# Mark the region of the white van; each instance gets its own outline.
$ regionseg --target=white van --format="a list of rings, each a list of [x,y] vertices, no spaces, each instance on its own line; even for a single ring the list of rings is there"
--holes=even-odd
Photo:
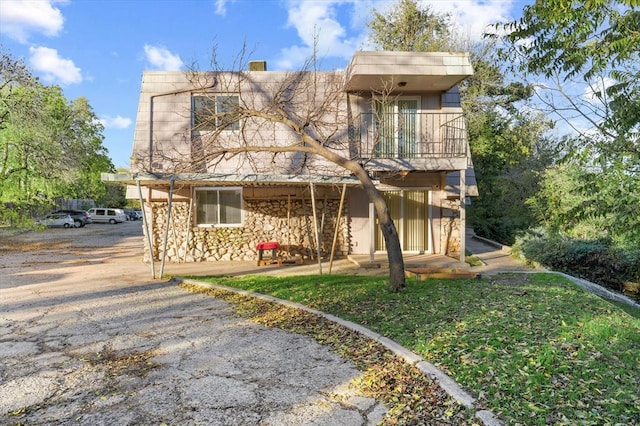
[[[120,223],[126,221],[126,215],[122,209],[110,208],[92,208],[87,212],[91,215],[91,219],[93,223],[107,223],[111,224]]]

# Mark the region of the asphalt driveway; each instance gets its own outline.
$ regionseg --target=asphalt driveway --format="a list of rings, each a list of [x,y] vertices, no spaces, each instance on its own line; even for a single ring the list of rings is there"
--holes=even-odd
[[[78,229],[55,229],[0,239],[0,424],[33,424],[116,425],[139,424],[280,425],[353,425],[374,424],[382,418],[385,408],[375,400],[357,396],[349,383],[361,373],[350,363],[333,354],[310,338],[260,326],[238,317],[227,303],[210,297],[186,292],[165,280],[151,279],[149,267],[141,262],[142,235],[140,222],[129,222],[118,225],[91,225]]]

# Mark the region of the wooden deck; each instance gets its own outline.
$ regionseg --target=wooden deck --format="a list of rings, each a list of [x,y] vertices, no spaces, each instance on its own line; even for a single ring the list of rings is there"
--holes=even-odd
[[[449,279],[468,278],[477,278],[481,275],[476,272],[472,272],[468,264],[460,262],[456,259],[442,255],[408,254],[404,254],[405,272],[405,277],[420,280],[432,278],[444,278]],[[365,269],[378,269],[382,270],[387,269],[389,264],[386,254],[376,254],[372,262],[369,255],[350,256],[349,259],[356,264]]]
[[[470,265],[460,262],[456,259],[442,255],[420,254],[404,254],[403,256],[405,269],[445,269],[468,270]],[[372,262],[369,255],[352,255],[348,256],[350,261],[363,268],[370,268],[387,269],[389,265],[386,253],[375,254]]]

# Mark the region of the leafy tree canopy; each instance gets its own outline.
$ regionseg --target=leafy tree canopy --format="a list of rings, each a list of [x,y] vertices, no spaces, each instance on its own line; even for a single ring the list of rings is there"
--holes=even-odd
[[[0,50],[0,202],[28,205],[58,198],[98,198],[105,193],[104,185],[100,180],[100,173],[113,171],[114,167],[103,144],[102,127],[87,100],[83,97],[68,102],[59,86],[43,86],[31,73],[22,61]]]
[[[510,69],[524,78],[538,81],[538,95],[546,112],[556,114],[574,130],[575,134],[563,139],[566,163],[544,173],[541,191],[529,201],[543,224],[550,228],[581,237],[596,238],[607,237],[620,246],[637,247],[640,238],[638,221],[640,168],[640,0],[538,0],[533,4],[524,8],[522,19],[496,27],[505,29],[505,46],[499,51],[512,65]],[[580,83],[583,92],[575,90]]]
[[[605,173],[591,171],[575,163],[565,163],[549,169],[545,172],[540,191],[527,201],[540,223],[552,231],[559,232],[578,238],[595,240],[605,238],[620,247],[637,250],[640,239],[640,217],[636,209],[640,204],[640,179],[630,179],[626,176],[620,176],[622,172],[618,169],[612,169]]]
[[[429,6],[423,9],[419,8],[415,0],[400,0],[397,6],[393,7],[392,11],[387,16],[374,9],[374,18],[368,23],[371,31],[370,39],[375,46],[386,51],[418,51],[422,52],[435,51],[447,51],[453,49],[451,28],[449,15],[443,15],[433,12]]]
[[[540,73],[550,77],[556,70],[565,73],[567,78],[582,74],[588,79],[597,76],[600,72],[627,65],[629,61],[637,61],[640,48],[640,11],[636,9],[640,4],[639,0],[538,0],[533,4],[525,7],[521,19],[503,26],[509,33],[506,37],[512,43],[511,47],[526,55],[527,61],[519,62],[520,69],[533,73]]]
[[[512,69],[526,76],[540,76],[558,81],[556,93],[561,95],[562,102],[548,101],[553,111],[569,122],[577,117],[590,124],[589,130],[583,130],[580,144],[574,148],[587,147],[586,157],[598,157],[601,166],[616,164],[633,173],[640,173],[640,76],[640,0],[539,0],[525,8],[521,19],[502,26],[507,33],[504,39],[507,43],[500,53],[513,64]],[[593,93],[592,102],[579,102],[578,95],[565,92],[575,78],[581,78]],[[578,148],[573,151],[585,155]]]

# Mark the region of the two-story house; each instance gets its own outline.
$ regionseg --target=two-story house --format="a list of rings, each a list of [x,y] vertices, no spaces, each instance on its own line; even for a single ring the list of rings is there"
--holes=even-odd
[[[464,256],[465,199],[477,193],[457,84],[473,73],[467,53],[356,52],[345,71],[293,73],[266,70],[266,62],[252,62],[246,72],[144,72],[133,144],[132,173],[104,177],[130,184],[128,196],[142,201],[148,228],[145,255],[177,261],[256,260],[256,244],[266,241],[278,241],[283,256],[305,258],[353,255],[374,255],[385,251],[385,244],[377,224],[375,210],[359,182],[349,171],[317,155],[296,151],[296,146],[307,146],[291,128],[306,126],[318,141],[343,158],[358,161],[383,194],[399,234],[403,252]],[[274,121],[270,115],[276,106],[301,123],[297,124]],[[242,152],[241,147],[260,147],[260,152]]]

